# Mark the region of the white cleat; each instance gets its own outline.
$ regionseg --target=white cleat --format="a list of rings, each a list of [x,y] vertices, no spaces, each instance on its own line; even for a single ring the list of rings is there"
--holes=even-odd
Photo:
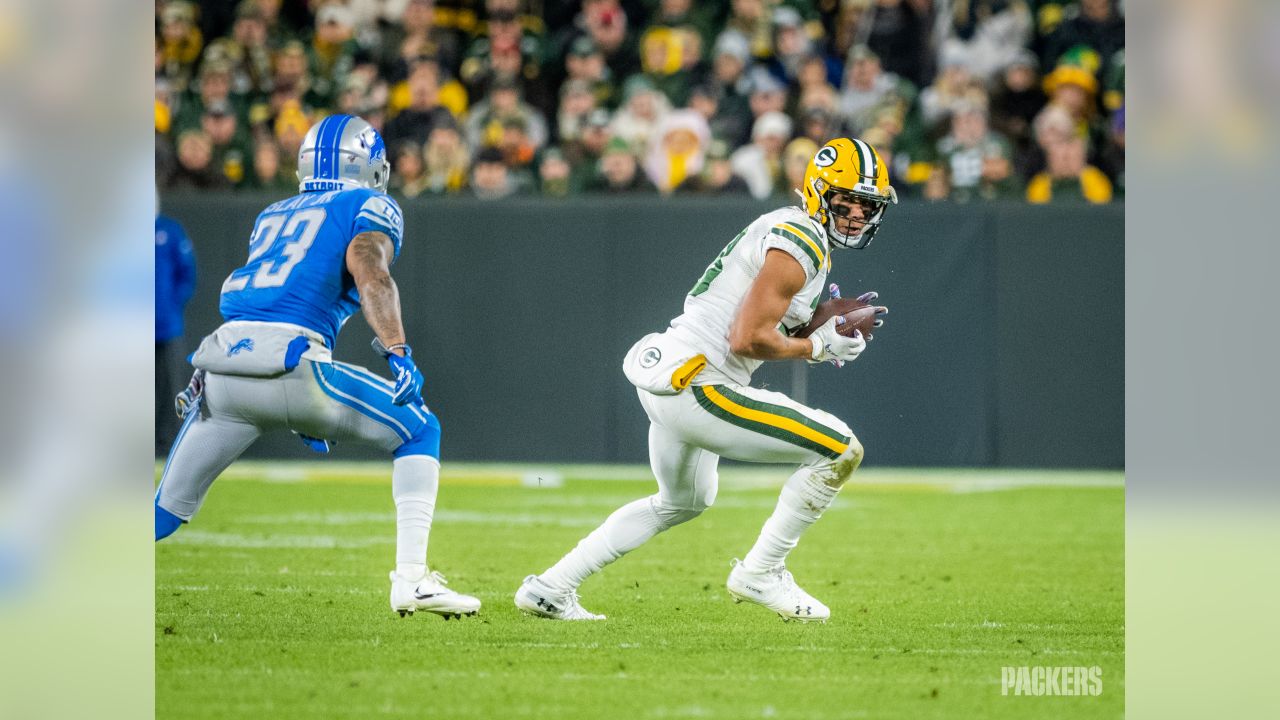
[[[517,608],[530,615],[559,620],[604,620],[607,616],[589,612],[581,606],[576,592],[556,591],[544,584],[537,575],[528,575],[515,595],[514,601]]]
[[[726,586],[735,603],[746,601],[761,605],[774,611],[785,621],[814,622],[825,622],[830,616],[829,608],[797,585],[791,573],[782,565],[761,573],[749,572],[742,563],[735,559]]]
[[[416,610],[439,614],[446,619],[475,615],[481,607],[481,602],[477,598],[456,592],[446,587],[447,582],[441,574],[433,571],[416,580],[403,578],[393,571],[390,575],[391,586],[390,599],[391,609],[402,617],[413,614]]]

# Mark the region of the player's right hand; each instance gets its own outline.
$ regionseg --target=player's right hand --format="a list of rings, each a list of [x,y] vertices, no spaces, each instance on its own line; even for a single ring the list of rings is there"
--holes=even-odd
[[[852,337],[847,337],[838,333],[837,324],[842,318],[838,316],[833,316],[817,330],[809,336],[812,346],[810,362],[817,363],[831,361],[838,364],[856,359],[866,347],[866,341],[859,331]]]
[[[389,366],[395,377],[395,385],[393,399],[394,405],[403,405],[411,403],[423,403],[421,394],[424,383],[424,378],[411,357],[410,351],[406,350],[406,354],[403,356],[393,353],[388,354],[386,358]]]

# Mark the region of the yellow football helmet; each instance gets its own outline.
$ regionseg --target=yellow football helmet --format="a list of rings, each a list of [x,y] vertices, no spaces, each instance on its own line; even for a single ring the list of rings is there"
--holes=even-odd
[[[887,205],[897,203],[896,191],[889,183],[887,167],[873,147],[862,140],[846,138],[836,138],[819,149],[809,163],[800,193],[807,213],[826,228],[833,243],[839,246],[860,249],[866,247],[875,236]],[[864,210],[864,220],[860,229],[850,235],[837,230],[835,218],[842,215],[831,207],[830,197],[837,193],[845,195],[851,201],[862,206]]]

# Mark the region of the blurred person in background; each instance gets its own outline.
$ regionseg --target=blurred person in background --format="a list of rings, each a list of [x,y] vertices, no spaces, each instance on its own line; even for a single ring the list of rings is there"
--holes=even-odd
[[[641,75],[636,75],[628,79],[623,87],[624,104],[613,117],[611,132],[612,136],[621,139],[629,144],[636,153],[644,152],[650,139],[662,118],[670,111],[670,105],[665,96],[657,90],[649,79]]]
[[[475,197],[484,200],[496,200],[510,197],[518,191],[500,150],[494,147],[485,147],[476,154],[472,171],[471,188]]]
[[[804,177],[810,163],[819,148],[819,144],[807,137],[799,137],[789,142],[783,150],[783,172],[773,194],[780,200],[790,201],[803,186]]]
[[[642,36],[653,28],[688,29],[697,33],[704,44],[708,44],[713,41],[718,11],[717,3],[696,3],[692,0],[645,0],[647,5],[656,7],[651,11],[649,23],[641,34]]]
[[[671,106],[680,107],[686,103],[691,80],[691,73],[685,69],[683,63],[684,51],[682,41],[684,37],[678,30],[660,26],[647,31],[640,40],[641,74],[658,92],[662,93]]]
[[[567,29],[561,47],[568,47],[576,37],[587,36],[602,55],[614,78],[627,78],[638,68],[638,54],[628,33],[628,17],[618,0],[582,0],[581,12],[575,17],[572,25]]]
[[[645,174],[661,194],[669,194],[688,178],[701,172],[705,159],[705,154],[711,135],[709,128],[704,117],[694,110],[684,109],[671,112],[659,123],[644,162]]]
[[[424,153],[427,190],[433,195],[460,193],[466,187],[471,160],[469,149],[456,122],[438,124],[431,131]]]
[[[391,159],[394,173],[389,188],[389,192],[402,198],[411,199],[423,194],[428,188],[422,147],[413,141],[404,141],[396,149]]]
[[[779,112],[769,112],[757,119],[753,127],[752,142],[739,148],[731,155],[731,163],[735,173],[746,181],[754,198],[763,200],[771,194],[781,175],[782,150],[791,137],[792,123],[787,116]]]
[[[698,175],[689,177],[675,189],[677,194],[685,194],[711,196],[733,195],[748,196],[751,190],[746,182],[734,172],[730,161],[731,147],[723,140],[716,139],[710,143],[703,169]]]
[[[727,31],[720,34],[715,45],[709,82],[720,89],[722,94],[718,103],[718,112],[732,128],[724,128],[722,136],[735,147],[748,141],[752,119],[749,100],[752,84],[745,73],[750,58],[748,41],[737,31]]]
[[[433,0],[408,0],[403,3],[403,12],[397,20],[386,24],[379,47],[378,61],[382,75],[390,82],[396,83],[406,79],[414,62],[421,56],[431,56],[452,73],[457,73],[461,59],[461,51],[457,34],[435,24],[435,9]]]
[[[865,44],[879,58],[883,59],[885,72],[900,77],[918,87],[926,83],[932,73],[932,56],[929,37],[933,23],[933,0],[875,0],[875,8],[870,14],[870,26],[865,36]]]
[[[425,144],[432,128],[440,124],[454,121],[451,113],[440,103],[440,67],[435,61],[421,60],[414,64],[407,81],[409,105],[386,123],[385,140],[394,147],[409,140],[420,145]]]
[[[547,110],[550,101],[541,76],[542,44],[538,37],[524,32],[516,12],[501,10],[490,14],[485,25],[485,35],[474,40],[466,51],[466,56],[459,70],[459,76],[472,97],[484,97],[492,94],[494,84],[498,78],[514,79],[518,84],[521,97],[541,110]]]
[[[229,185],[221,170],[214,165],[214,150],[212,140],[203,129],[185,130],[179,134],[177,144],[177,168],[169,180],[169,190],[210,190],[227,189]]]
[[[323,107],[323,98],[313,91],[308,63],[306,46],[298,41],[289,41],[275,54],[270,105],[273,114],[278,113],[283,105],[291,101],[308,108]]]
[[[1101,145],[1105,140],[1105,129],[1099,118],[1097,97],[1098,81],[1094,74],[1086,67],[1071,63],[1062,63],[1045,78],[1043,83],[1044,89],[1049,98],[1049,104],[1064,109],[1071,117],[1075,125],[1075,132],[1084,137],[1096,147]]]
[[[256,0],[242,0],[237,7],[228,50],[228,58],[233,66],[233,91],[241,95],[258,97],[267,95],[271,90],[272,60],[266,17]]]
[[[311,90],[315,94],[317,105],[330,108],[343,81],[354,65],[358,46],[354,39],[354,21],[351,11],[341,2],[331,0],[316,9],[315,25],[308,51],[308,60],[312,83]]]
[[[538,149],[530,139],[526,120],[522,116],[514,115],[502,118],[500,125],[500,133],[496,145],[502,153],[518,191],[522,193],[532,189],[535,183],[535,177],[532,165]]]
[[[930,166],[928,173],[923,183],[922,194],[925,199],[934,202],[944,201],[949,198],[951,190],[949,170],[945,165],[936,164]]]
[[[517,117],[524,123],[525,131],[535,150],[541,147],[548,141],[548,129],[543,114],[522,98],[521,85],[515,77],[505,75],[494,79],[489,95],[474,106],[469,114],[466,125],[466,136],[471,146],[496,145],[502,141],[503,121]]]
[[[803,64],[812,57],[816,46],[805,29],[803,20],[798,10],[791,6],[781,5],[773,9],[773,43],[772,58],[768,64],[769,71],[777,78],[784,83],[792,84],[797,82]],[[826,65],[823,61],[823,74],[825,79]]]
[[[839,100],[839,111],[846,130],[855,134],[870,125],[866,115],[869,111],[894,99],[902,99],[908,102],[914,99],[914,89],[893,74],[883,71],[879,56],[865,46],[856,46],[850,51],[846,67],[844,83]]]
[[[599,162],[597,175],[587,189],[590,192],[619,195],[628,194],[647,194],[655,192],[656,188],[639,170],[631,145],[621,138],[616,137],[609,141]]]
[[[618,91],[609,67],[605,64],[603,56],[590,37],[584,35],[576,38],[570,45],[565,60],[566,82],[577,81],[588,83],[596,103],[600,106],[613,106],[618,100]]]
[[[218,103],[206,107],[205,112],[201,119],[201,128],[211,140],[213,151],[212,164],[220,170],[231,186],[238,186],[245,178],[250,150],[249,134],[242,129],[238,120],[228,103]]]
[[[965,53],[960,49],[953,47],[944,52],[940,60],[941,70],[932,84],[924,89],[919,96],[920,115],[927,132],[945,131],[944,125],[955,108],[975,104],[986,104],[987,98],[985,88],[971,73]]]
[[[1026,190],[1027,201],[1034,204],[1082,200],[1095,204],[1109,203],[1113,196],[1113,188],[1106,175],[1096,167],[1087,164],[1087,142],[1085,138],[1073,135],[1064,139],[1057,139],[1050,142],[1047,148],[1047,169],[1031,179]]]
[[[750,114],[739,105],[736,110],[725,104],[724,90],[714,83],[706,83],[695,86],[691,91],[688,108],[702,116],[707,123],[712,136],[725,139],[736,146],[748,137],[750,129]]]
[[[576,142],[567,142],[560,147],[572,169],[571,184],[575,192],[583,191],[590,185],[596,174],[599,160],[612,137],[610,129],[612,122],[609,112],[601,107],[590,114],[579,138]]]
[[[1014,144],[1015,154],[1025,153],[1033,142],[1031,126],[1036,116],[1048,101],[1041,87],[1038,76],[1038,64],[1033,52],[1023,49],[1003,71],[990,100],[990,121],[993,128],[1002,133]]]
[[[742,36],[748,43],[751,57],[763,61],[771,58],[773,46],[773,35],[771,7],[773,3],[765,0],[731,0],[730,13],[724,24],[725,31],[733,31]]]
[[[252,172],[245,183],[247,187],[273,195],[289,195],[296,192],[297,184],[296,174],[286,167],[282,160],[281,149],[270,135],[263,135],[254,143]]]
[[[193,246],[184,228],[175,220],[160,213],[158,199],[155,221],[155,296],[155,457],[164,457],[177,434],[178,422],[173,410],[172,400],[180,383],[179,374],[183,372],[181,358],[185,354],[182,346],[185,308],[194,293],[196,281],[196,266]]]
[[[556,137],[559,142],[573,142],[578,140],[589,116],[597,107],[596,96],[589,81],[582,79],[569,79],[561,86],[560,101],[556,117]]]
[[[170,0],[157,4],[159,19],[159,36],[157,40],[158,61],[162,75],[171,82],[177,91],[184,91],[190,82],[204,46],[204,38],[196,22],[196,8],[192,3],[181,0]]]
[[[191,91],[182,97],[174,124],[179,131],[200,127],[202,117],[209,106],[222,105],[232,107],[237,114],[244,118],[242,98],[235,97],[232,92],[233,82],[233,65],[225,58],[213,58],[205,61],[201,66],[197,81],[191,86]]]
[[[282,156],[292,158],[297,156],[306,133],[311,123],[310,119],[296,100],[290,100],[281,108],[272,125],[272,129],[274,137],[281,150]]]
[[[835,107],[834,102],[839,93],[830,81],[831,75],[827,59],[820,55],[810,54],[801,60],[798,66],[794,82],[791,88],[787,107],[795,115],[803,108],[811,106],[819,95],[832,100],[831,110]],[[835,77],[840,77],[837,69]]]
[[[804,110],[798,123],[799,135],[821,145],[838,136],[840,131],[838,121],[833,113],[821,107],[811,107]],[[873,143],[873,147],[880,148],[886,147],[885,143]],[[882,154],[886,151],[881,150]]]
[[[1078,4],[1065,7],[1062,21],[1045,41],[1042,59],[1044,67],[1057,66],[1062,60],[1064,55],[1086,48],[1096,60],[1093,70],[1104,72],[1108,69],[1104,63],[1114,57],[1117,52],[1125,48],[1125,18],[1118,12],[1116,0],[1080,0]]]
[[[541,196],[551,198],[563,198],[569,196],[573,190],[571,183],[571,177],[572,169],[562,153],[558,148],[552,147],[544,150],[538,162],[538,189]]]
[[[751,88],[749,98],[749,106],[753,122],[765,114],[785,112],[787,100],[787,86],[762,67],[757,66],[750,72]]]
[[[951,4],[950,34],[942,44],[942,55],[958,54],[973,75],[988,85],[1025,50],[1033,35],[1033,21],[1030,8],[1025,0],[957,0]]]
[[[950,199],[962,201],[977,199],[987,200],[1016,196],[1019,188],[1013,175],[1012,150],[1007,140],[989,129],[985,110],[976,103],[957,107],[952,111],[949,134],[938,140],[936,154],[940,163],[946,167],[950,186]]]

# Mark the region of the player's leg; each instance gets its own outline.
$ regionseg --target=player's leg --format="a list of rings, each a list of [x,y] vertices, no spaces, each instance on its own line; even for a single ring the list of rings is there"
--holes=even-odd
[[[729,587],[736,597],[767,605],[785,618],[826,619],[830,610],[795,585],[784,563],[806,530],[819,519],[862,460],[863,448],[846,425],[829,413],[804,406],[779,393],[735,385],[720,385],[690,388],[701,414],[690,418],[686,432],[699,443],[734,459],[757,462],[785,462],[800,465],[783,486],[776,508],[763,527],[755,544],[730,576]]]
[[[155,535],[157,542],[171,534],[193,517],[202,504],[214,480],[260,436],[259,428],[237,411],[235,387],[239,384],[259,382],[210,374],[206,376],[204,396],[199,406],[187,415],[169,453],[155,497]]]
[[[448,589],[442,576],[429,570],[427,563],[428,544],[439,485],[440,426],[437,417],[423,405],[394,405],[392,386],[388,381],[362,367],[340,363],[313,363],[306,361],[299,367],[299,380],[291,384],[289,398],[290,428],[300,433],[333,441],[354,441],[376,445],[392,452],[392,495],[396,510],[396,568],[391,574],[391,608],[403,615],[424,609],[447,617],[475,613],[481,605],[478,599]]]
[[[649,441],[651,467],[658,481],[659,491],[653,495],[636,500],[618,509],[558,562],[541,575],[528,577],[515,598],[517,606],[534,614],[561,619],[603,619],[582,609],[576,600],[576,590],[587,578],[663,531],[696,517],[714,502],[718,483],[717,466],[719,458],[704,449],[684,443],[675,433],[654,421],[650,426]]]

